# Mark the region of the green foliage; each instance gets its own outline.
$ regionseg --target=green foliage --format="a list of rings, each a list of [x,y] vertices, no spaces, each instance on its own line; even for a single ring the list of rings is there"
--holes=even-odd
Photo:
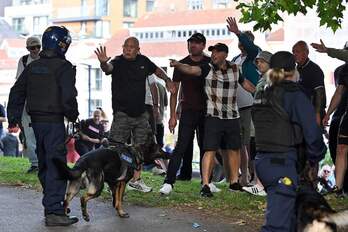
[[[247,1],[247,4],[245,1],[233,0],[239,3],[236,9],[240,9],[242,14],[240,21],[244,23],[255,22],[254,29],[255,31],[258,30],[264,31],[272,29],[272,24],[276,24],[280,21],[283,21],[282,17],[279,15],[281,12],[285,12],[289,14],[297,15],[297,13],[301,13],[305,15],[308,9],[316,8],[317,15],[320,19],[320,26],[325,26],[332,29],[334,32],[341,27],[342,22],[343,18],[343,12],[346,8],[342,0],[270,0],[261,0]]]

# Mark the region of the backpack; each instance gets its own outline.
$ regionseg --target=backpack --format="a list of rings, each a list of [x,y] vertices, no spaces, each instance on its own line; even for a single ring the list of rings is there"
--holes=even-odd
[[[29,53],[28,55],[24,55],[22,58],[22,63],[24,67],[24,69],[27,65],[27,60],[28,62]]]

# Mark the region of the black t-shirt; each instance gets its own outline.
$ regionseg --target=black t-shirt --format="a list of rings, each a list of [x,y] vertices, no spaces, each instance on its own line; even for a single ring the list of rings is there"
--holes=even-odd
[[[346,89],[341,99],[341,101],[336,111],[340,110],[341,114],[342,112],[343,114],[348,107],[348,103],[347,99],[348,95],[348,66],[346,63],[345,65],[338,67],[337,74],[335,69],[335,79],[336,77],[336,73],[338,77],[338,85],[344,85]]]
[[[306,64],[302,66],[298,66],[297,68],[300,74],[300,77],[299,84],[303,87],[306,94],[311,100],[313,104],[314,99],[313,99],[315,92],[315,88],[319,87],[320,86],[324,86],[324,76],[323,72],[319,66],[310,60],[306,63]]]
[[[181,82],[182,93],[182,97],[181,102],[183,110],[191,110],[200,111],[205,109],[206,100],[204,92],[204,78],[184,74],[176,69],[174,69],[173,80],[175,82]],[[179,62],[186,64],[193,66],[201,66],[202,64],[206,64],[210,62],[210,57],[204,56],[202,60],[198,62],[193,61],[189,55],[183,59]]]
[[[102,139],[104,135],[104,128],[102,124],[101,123],[97,124],[92,119],[81,120],[81,124],[80,128],[81,132],[91,138],[96,139]],[[82,140],[79,141],[82,142],[88,146],[88,147],[93,148],[94,144],[94,143],[88,141]]]
[[[150,59],[145,56],[141,55],[137,55],[136,60],[127,60],[121,55],[116,57],[110,62],[113,66],[112,77],[112,105],[114,113],[120,111],[125,113],[131,117],[136,117],[140,115],[145,112],[145,85],[147,76],[151,75],[156,71],[157,67]]]

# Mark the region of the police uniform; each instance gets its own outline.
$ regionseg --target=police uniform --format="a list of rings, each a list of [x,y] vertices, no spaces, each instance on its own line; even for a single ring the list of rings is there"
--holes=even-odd
[[[77,222],[77,219],[72,220],[65,215],[63,204],[66,188],[66,180],[61,179],[58,171],[52,160],[55,158],[60,159],[66,162],[65,133],[64,116],[70,121],[75,121],[78,115],[77,100],[76,102],[77,91],[75,87],[75,68],[70,62],[66,60],[64,55],[69,46],[71,40],[68,30],[62,27],[49,27],[45,32],[42,39],[43,49],[38,60],[34,61],[27,66],[14,85],[11,89],[9,99],[8,108],[8,113],[9,127],[20,123],[23,107],[26,100],[27,102],[27,109],[32,121],[32,126],[35,134],[37,146],[37,153],[39,161],[39,169],[38,176],[43,189],[44,196],[42,201],[45,211],[46,221],[46,225],[68,225]],[[47,221],[47,215],[58,215],[62,217],[48,217],[53,220]]]
[[[295,221],[295,214],[296,191],[298,184],[298,176],[296,167],[297,163],[297,153],[296,146],[304,140],[306,145],[306,153],[307,157],[312,163],[316,163],[324,157],[326,150],[321,134],[320,128],[316,124],[314,108],[309,100],[299,86],[299,85],[291,81],[284,80],[265,89],[263,94],[257,94],[261,99],[255,98],[252,114],[255,127],[255,134],[257,155],[255,160],[257,174],[267,193],[267,199],[266,222],[260,231],[282,231],[287,232],[296,230]],[[293,59],[291,53],[280,52],[280,55],[276,53],[275,57],[272,56],[271,63],[274,62],[273,66],[277,67],[284,64],[278,64],[280,59]],[[294,70],[295,64],[294,59],[289,67],[288,71]]]

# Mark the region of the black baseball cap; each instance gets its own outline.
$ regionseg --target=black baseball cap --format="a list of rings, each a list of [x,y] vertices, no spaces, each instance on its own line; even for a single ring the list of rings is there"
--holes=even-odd
[[[201,33],[197,32],[193,34],[192,34],[190,38],[186,41],[188,42],[193,41],[198,42],[202,42],[200,43],[206,44],[206,39],[204,35]]]
[[[295,70],[296,65],[295,58],[293,54],[287,51],[278,51],[280,52],[276,52],[275,54],[271,56],[270,63],[270,68],[276,68],[283,69],[286,71],[290,71]]]
[[[209,46],[208,48],[208,51],[211,51],[216,50],[220,52],[224,52],[228,53],[229,50],[227,45],[223,43],[218,43],[213,46]]]

